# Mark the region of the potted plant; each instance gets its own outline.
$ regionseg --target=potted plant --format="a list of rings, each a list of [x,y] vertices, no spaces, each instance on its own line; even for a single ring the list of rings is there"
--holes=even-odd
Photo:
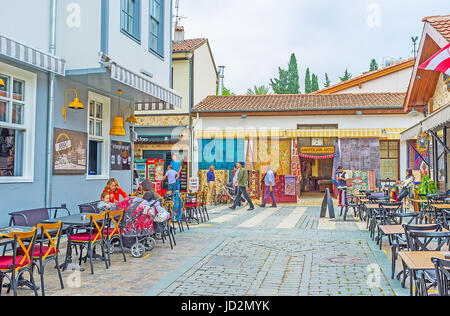
[[[422,178],[422,182],[419,184],[418,184],[416,189],[418,194],[425,194],[423,195],[436,194],[437,192],[437,186],[436,182],[432,181],[429,175],[424,175]]]

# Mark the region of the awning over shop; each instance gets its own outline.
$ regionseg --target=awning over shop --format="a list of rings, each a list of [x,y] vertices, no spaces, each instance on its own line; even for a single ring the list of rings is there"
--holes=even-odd
[[[72,80],[102,92],[112,97],[117,97],[117,92],[119,89],[123,92],[121,98],[122,100],[130,102],[135,105],[135,111],[170,110],[176,107],[181,108],[182,97],[172,90],[164,88],[148,80],[143,77],[124,68],[113,61],[109,57],[104,55],[103,58],[108,61],[103,63],[103,67],[91,69],[71,70],[66,71],[66,76]]]
[[[65,61],[62,59],[52,55],[48,53],[43,52],[20,43],[6,37],[0,34],[0,54],[7,57],[11,59],[28,65],[41,70],[47,71],[63,76],[65,75]]]
[[[420,133],[435,129],[441,126],[450,122],[450,104],[447,105],[435,112],[430,115],[419,123],[404,131],[401,135],[401,139],[404,141],[416,138]]]
[[[377,129],[308,129],[286,130],[230,130],[220,131],[216,130],[212,131],[196,131],[195,137],[199,139],[201,138],[205,139],[220,138],[244,138],[248,137],[261,138],[267,137],[290,138],[298,138],[303,137],[307,138],[314,137],[325,137],[348,138],[382,138],[396,140],[400,139],[400,133],[406,129],[402,128],[393,128],[381,129],[375,128]]]
[[[141,127],[135,127],[135,132],[137,133],[138,137],[136,142],[139,143],[176,143],[179,141],[187,127],[185,126],[158,127],[153,127],[143,126]]]
[[[236,130],[223,130],[225,131],[216,130],[196,131],[194,136],[198,139],[213,139],[217,138],[221,139],[248,138],[246,137],[253,138],[282,138],[286,137],[285,130],[248,130],[238,129]]]
[[[181,104],[182,98],[173,91],[164,88],[144,78],[139,75],[128,70],[115,63],[111,63],[111,78],[135,89],[141,91],[158,99],[152,102],[147,101],[136,102],[136,111],[161,110],[169,110],[175,108],[173,107],[181,108]]]

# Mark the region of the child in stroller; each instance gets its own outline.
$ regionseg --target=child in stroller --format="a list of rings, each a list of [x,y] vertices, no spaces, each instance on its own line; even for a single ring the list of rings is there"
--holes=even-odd
[[[120,203],[119,203],[118,207],[124,210],[122,230],[123,243],[124,247],[129,248],[133,257],[139,258],[143,256],[146,251],[151,251],[156,245],[156,239],[164,238],[166,231],[158,229],[155,231],[155,225],[164,227],[164,222],[168,222],[169,217],[168,212],[159,205],[160,199],[149,202],[143,199],[135,197],[137,198],[131,198]]]

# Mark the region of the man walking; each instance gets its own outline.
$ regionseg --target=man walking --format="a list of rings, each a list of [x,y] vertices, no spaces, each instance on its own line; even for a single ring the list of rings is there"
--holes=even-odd
[[[243,163],[237,163],[237,166],[239,170],[237,181],[237,182],[233,183],[233,185],[238,185],[239,191],[234,204],[229,208],[235,210],[242,196],[246,199],[250,206],[249,210],[247,211],[251,211],[255,209],[250,197],[247,191],[247,189],[249,177],[248,171],[244,168],[243,167]]]
[[[272,201],[272,207],[277,207],[277,205],[273,189],[275,185],[275,176],[273,171],[271,165],[267,165],[268,170],[264,178],[264,182],[266,187],[263,200],[261,207],[265,207],[266,203],[270,194]]]
[[[173,193],[178,190],[177,185],[177,179],[179,178],[179,174],[174,170],[173,169],[172,165],[170,165],[169,164],[168,169],[163,179],[163,182],[167,177],[168,181],[168,191],[169,191]]]

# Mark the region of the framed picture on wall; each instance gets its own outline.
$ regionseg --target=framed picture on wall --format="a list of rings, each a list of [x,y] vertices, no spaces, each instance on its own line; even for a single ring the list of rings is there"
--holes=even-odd
[[[111,170],[131,170],[131,143],[127,142],[115,141],[111,141],[111,151],[110,162]]]
[[[86,173],[87,161],[87,133],[83,132],[54,128],[53,153],[53,174],[58,175],[80,175]]]

